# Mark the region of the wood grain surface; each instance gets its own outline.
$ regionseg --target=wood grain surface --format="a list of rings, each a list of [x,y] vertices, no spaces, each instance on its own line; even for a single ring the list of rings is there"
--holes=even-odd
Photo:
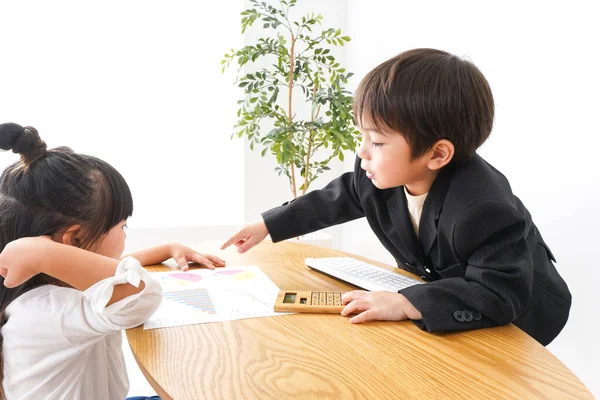
[[[432,334],[419,330],[411,321],[350,324],[348,318],[335,314],[295,314],[281,316],[202,324],[144,331],[141,326],[127,331],[127,336],[138,365],[163,400],[236,399],[453,399],[593,399],[592,395],[577,377],[551,353],[514,325],[458,333]],[[219,251],[220,242],[203,243],[194,247],[200,251],[215,254],[227,261],[227,266],[258,265],[278,287],[315,291],[345,291],[355,289],[349,285],[309,269],[303,261],[307,257],[350,256],[396,271],[400,270],[374,261],[340,251],[296,243],[291,241],[275,244],[265,241],[242,256],[233,249]],[[169,270],[163,266],[151,266],[150,271]]]

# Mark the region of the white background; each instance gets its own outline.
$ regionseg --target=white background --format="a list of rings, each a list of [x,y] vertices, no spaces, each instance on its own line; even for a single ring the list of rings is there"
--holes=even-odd
[[[229,140],[237,95],[232,84],[233,74],[222,75],[220,61],[227,50],[243,44],[239,23],[242,1],[215,2],[183,1],[123,1],[111,0],[99,2],[25,0],[0,2],[0,55],[0,121],[35,126],[51,148],[65,144],[78,152],[92,154],[109,162],[125,176],[133,192],[135,213],[128,225],[132,228],[171,227],[235,224],[243,219],[243,142]],[[2,168],[16,160],[16,156],[2,155],[0,162]]]
[[[77,151],[94,154],[112,163],[125,175],[134,193],[136,210],[131,225],[129,248],[166,240],[195,241],[226,238],[240,224],[258,219],[261,212],[290,198],[287,181],[272,172],[276,162],[252,152],[241,142],[228,140],[234,120],[236,94],[231,86],[233,76],[220,74],[220,60],[224,52],[243,43],[238,24],[241,1],[103,2],[96,7],[75,2],[12,1],[0,3],[0,55],[0,120],[35,125],[51,146],[67,144]],[[350,84],[353,90],[362,76],[385,59],[413,47],[436,47],[471,59],[488,79],[494,93],[497,111],[493,134],[479,153],[506,175],[558,259],[557,267],[573,292],[573,307],[567,327],[548,348],[565,363],[596,396],[600,396],[600,346],[597,338],[600,297],[600,268],[597,259],[599,217],[597,211],[600,181],[595,166],[600,143],[597,116],[600,111],[600,64],[597,2],[517,2],[353,0],[300,0],[299,11],[315,11],[324,14],[324,27],[342,28],[353,39],[337,56],[356,77]],[[330,229],[335,247],[394,264],[393,260],[378,242],[363,220]],[[352,166],[351,155],[346,163],[333,164],[331,172],[314,183],[316,189]],[[248,31],[246,43],[261,35],[260,28]],[[1,167],[16,159],[14,155],[1,154]]]

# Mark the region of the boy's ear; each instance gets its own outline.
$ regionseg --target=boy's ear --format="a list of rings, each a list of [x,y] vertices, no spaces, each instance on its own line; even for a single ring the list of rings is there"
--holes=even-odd
[[[441,139],[436,142],[432,147],[429,152],[428,162],[427,165],[430,170],[438,170],[447,165],[452,159],[454,155],[454,145],[449,140],[445,139]]]
[[[64,244],[71,245],[71,246],[80,247],[82,241],[83,231],[82,226],[78,224],[70,227],[63,232],[59,234],[58,241]]]

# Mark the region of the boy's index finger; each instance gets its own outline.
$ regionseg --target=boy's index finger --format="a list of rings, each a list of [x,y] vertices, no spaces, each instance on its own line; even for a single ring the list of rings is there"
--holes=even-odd
[[[346,304],[353,300],[353,297],[355,293],[355,291],[351,291],[344,293],[342,296],[342,303],[345,304]]]
[[[225,242],[223,244],[220,249],[223,250],[230,246],[233,242],[232,243],[233,237],[232,237],[230,238]]]
[[[230,246],[232,244],[238,241],[239,232],[238,232],[224,243],[221,247],[221,250],[223,250]]]

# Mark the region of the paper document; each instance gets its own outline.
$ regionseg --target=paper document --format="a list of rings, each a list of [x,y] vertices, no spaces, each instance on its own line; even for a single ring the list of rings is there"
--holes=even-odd
[[[250,318],[282,315],[286,313],[277,313],[273,311],[274,305],[279,289],[257,266],[242,266],[218,268],[214,270],[189,270],[185,272],[178,270],[167,272],[156,272],[150,274],[162,285],[164,297],[161,305],[154,315],[144,325],[144,329],[151,329]]]

